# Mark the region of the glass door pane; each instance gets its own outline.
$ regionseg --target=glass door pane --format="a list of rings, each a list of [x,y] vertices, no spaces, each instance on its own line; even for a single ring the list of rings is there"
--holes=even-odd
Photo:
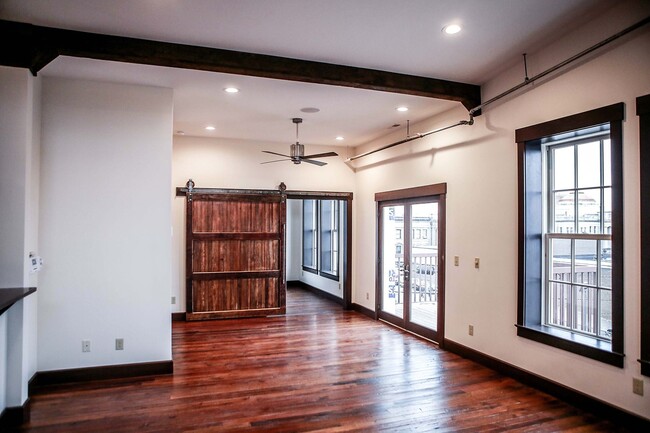
[[[382,260],[381,271],[382,280],[381,295],[381,310],[392,315],[403,318],[404,312],[404,244],[406,234],[404,231],[404,205],[398,205],[396,206],[383,206],[381,209],[382,227],[381,240],[382,238],[381,253]]]
[[[438,203],[411,204],[410,228],[411,232],[410,255],[410,293],[409,297],[410,313],[409,321],[432,330],[437,330],[438,295]]]

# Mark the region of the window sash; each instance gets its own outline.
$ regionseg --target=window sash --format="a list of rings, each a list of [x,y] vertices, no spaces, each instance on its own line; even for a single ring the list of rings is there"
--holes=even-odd
[[[318,235],[317,228],[318,206],[318,200],[303,200],[303,250],[302,265],[304,270],[315,272],[318,268]]]
[[[602,314],[603,292],[609,292],[611,297],[612,288],[603,286],[601,271],[603,269],[601,241],[611,241],[611,235],[603,234],[545,234],[545,243],[546,249],[545,280],[543,290],[544,301],[541,306],[545,309],[542,313],[544,325],[558,328],[604,341],[611,341],[611,336],[603,336],[602,321]],[[578,260],[575,254],[575,241],[590,240],[596,241],[596,255],[594,269],[595,274],[594,278],[595,284],[583,281],[575,281],[576,269]],[[554,278],[554,254],[548,253],[553,251],[552,245],[554,239],[571,240],[569,264],[569,280]],[[584,289],[587,289],[587,298],[590,290],[595,291],[595,314],[590,315],[589,306],[585,307],[584,298]],[[557,304],[557,295],[558,285],[563,286],[558,289],[562,291],[568,286],[568,297],[567,308]],[[579,304],[575,290],[582,290],[583,302]],[[593,322],[592,327],[593,331],[585,330],[584,325],[585,321]],[[565,309],[568,317],[564,320],[557,321],[557,316],[562,316]],[[581,318],[581,327],[578,323],[578,309],[582,305]],[[563,293],[559,297],[564,298]]]

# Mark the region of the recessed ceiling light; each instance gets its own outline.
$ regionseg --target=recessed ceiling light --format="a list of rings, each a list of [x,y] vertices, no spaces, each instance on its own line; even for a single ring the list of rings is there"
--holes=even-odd
[[[344,137],[342,136],[337,136],[336,139],[338,141],[343,141],[344,139]]]
[[[238,93],[239,91],[239,89],[234,87],[227,87],[223,90],[227,93]]]
[[[205,129],[209,131],[214,131],[216,128],[213,126],[206,126]]]
[[[460,25],[456,24],[451,24],[446,26],[442,29],[444,33],[451,35],[459,33],[462,29]]]
[[[405,112],[409,110],[408,107],[404,106],[399,106],[401,107],[397,107],[396,110],[400,112]]]
[[[175,134],[180,135],[185,135],[185,132],[181,130],[179,130],[175,132],[177,133]]]
[[[301,112],[308,113],[316,113],[320,111],[320,109],[315,107],[307,107],[300,109]]]

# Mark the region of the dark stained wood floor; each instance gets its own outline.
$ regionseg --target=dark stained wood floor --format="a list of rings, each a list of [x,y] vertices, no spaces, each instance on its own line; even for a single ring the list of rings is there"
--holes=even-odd
[[[387,325],[374,321],[299,289],[289,289],[287,317],[278,317],[186,323],[173,322],[174,375],[52,386],[32,397],[31,422],[22,428],[23,432],[191,432],[195,433],[259,431],[268,432],[504,432],[601,432],[624,431],[605,421],[481,366]]]

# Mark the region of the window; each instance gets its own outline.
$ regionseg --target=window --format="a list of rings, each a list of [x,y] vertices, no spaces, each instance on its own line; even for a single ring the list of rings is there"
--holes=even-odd
[[[311,200],[303,200],[303,270],[321,275],[325,277],[337,280],[339,275],[340,245],[340,202],[336,200]]]
[[[320,267],[319,271],[321,275],[327,274],[327,276],[338,277],[339,249],[339,202],[334,200],[320,200]]]
[[[622,103],[518,130],[516,134],[519,151],[519,281],[517,325],[518,335],[621,367],[623,363],[622,182],[622,147],[621,124],[624,108]]]
[[[548,209],[545,234],[546,259],[544,263],[545,281],[544,285],[543,324],[611,342],[611,253],[611,234],[606,234],[606,228],[611,222],[611,164],[609,132],[609,123],[594,128],[582,129],[569,134],[552,136],[542,140],[546,157],[545,164],[548,170],[545,183],[547,192],[546,205]],[[555,144],[558,139],[561,143]]]
[[[318,248],[317,215],[317,200],[303,200],[303,252],[302,261],[303,269],[308,271],[317,272],[317,254]]]

